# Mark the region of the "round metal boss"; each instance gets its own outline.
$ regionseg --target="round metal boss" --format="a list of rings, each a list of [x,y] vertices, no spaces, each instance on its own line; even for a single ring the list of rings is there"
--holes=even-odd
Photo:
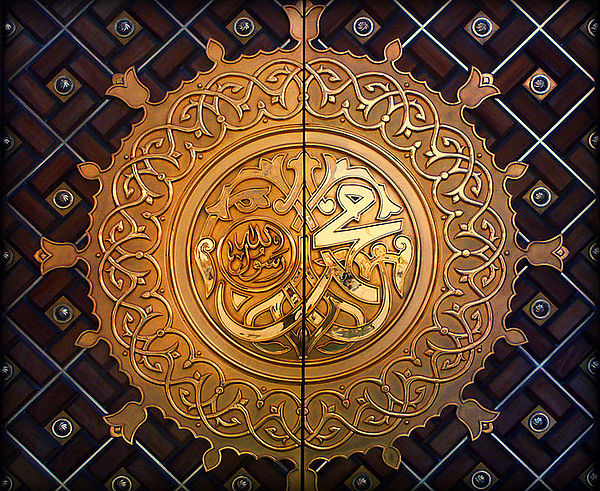
[[[254,22],[250,18],[243,17],[236,20],[233,27],[234,31],[238,36],[245,37],[250,36],[253,32],[255,28]]]
[[[353,24],[353,30],[356,35],[363,37],[369,36],[374,31],[374,25],[373,20],[367,17],[363,16],[356,19]]]
[[[550,313],[551,307],[548,301],[541,298],[536,300],[531,304],[530,308],[530,312],[535,318],[540,320],[546,318]]]
[[[56,92],[61,95],[66,95],[70,93],[74,88],[74,83],[70,77],[64,75],[57,78],[54,83],[54,87]]]
[[[540,186],[532,190],[530,194],[530,199],[533,204],[537,207],[542,207],[547,206],[550,202],[552,198],[551,192],[547,188]]]
[[[3,491],[11,491],[13,488],[13,482],[9,475],[3,475],[0,481],[0,489]]]
[[[10,263],[13,259],[14,256],[12,251],[7,249],[7,250],[2,251],[0,259],[1,259],[2,265],[6,265]]]
[[[589,248],[588,252],[590,259],[591,259],[595,262],[597,262],[600,255],[600,245],[597,243],[593,243]]]
[[[585,477],[585,479],[588,485],[589,485],[593,488],[597,482],[598,478],[597,473],[595,469],[590,469],[587,473]]]
[[[72,193],[67,190],[58,190],[53,197],[53,201],[56,206],[62,209],[68,208],[73,202],[74,197],[73,197]]]
[[[599,140],[599,136],[596,130],[590,134],[588,138],[588,142],[589,146],[595,150],[597,149],[598,144]]]
[[[5,151],[8,151],[12,149],[14,145],[14,138],[10,135],[4,135],[2,139],[2,146]]]
[[[530,416],[528,423],[532,431],[538,432],[542,432],[548,429],[550,423],[550,419],[545,413],[541,412],[536,412]]]
[[[114,478],[111,484],[112,491],[128,491],[132,489],[133,485],[131,479],[127,476],[123,475],[119,475]]]
[[[12,19],[8,18],[4,20],[4,29],[6,37],[10,37],[15,34],[16,30],[16,25],[15,23]]]
[[[365,474],[360,474],[355,476],[352,482],[353,489],[357,491],[367,491],[371,486],[371,480],[369,476]]]
[[[596,37],[597,29],[597,20],[594,18],[589,21],[586,27],[588,32],[591,36]]]
[[[471,30],[474,35],[480,38],[483,38],[491,34],[493,28],[492,24],[490,20],[484,17],[481,17],[474,19],[471,25]]]
[[[133,22],[127,18],[123,18],[116,21],[114,29],[116,34],[120,37],[124,38],[129,37],[133,34],[135,30],[135,26]]]
[[[58,418],[52,425],[51,430],[54,435],[60,438],[67,438],[72,433],[73,429],[73,425],[68,419],[64,418]]]
[[[235,478],[232,482],[231,486],[233,491],[251,491],[253,487],[252,482],[248,477],[244,475],[240,475]]]
[[[53,316],[56,321],[60,323],[65,323],[71,320],[73,315],[73,310],[69,305],[63,304],[59,304],[61,305],[56,306],[53,312]]]
[[[530,88],[534,93],[538,95],[542,95],[546,93],[550,90],[550,80],[546,75],[542,74],[537,74],[530,80],[529,84]]]
[[[492,479],[490,473],[485,470],[481,469],[473,473],[471,477],[471,485],[476,489],[480,490],[487,489],[491,485]]]
[[[587,367],[588,370],[591,375],[596,375],[600,366],[600,362],[597,357],[597,356],[594,355],[588,360]]]
[[[3,380],[6,381],[10,379],[13,376],[14,372],[13,366],[8,362],[5,362],[0,368],[1,375]]]

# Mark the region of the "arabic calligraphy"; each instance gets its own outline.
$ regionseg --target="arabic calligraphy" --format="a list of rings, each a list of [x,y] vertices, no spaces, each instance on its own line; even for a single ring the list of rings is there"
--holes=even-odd
[[[414,257],[414,231],[399,195],[385,178],[372,168],[352,162],[347,156],[300,151],[296,154],[279,153],[232,172],[212,190],[197,225],[202,234],[193,246],[196,266],[201,275],[202,298],[218,327],[243,342],[251,343],[253,349],[279,357],[285,355],[297,361],[304,357],[322,358],[351,350],[353,346],[373,336],[390,323],[403,299],[405,282]],[[302,207],[302,165],[307,166],[313,178],[309,187],[305,214]],[[304,273],[298,258],[301,249],[311,258]],[[305,216],[308,235],[303,242],[299,233]],[[307,291],[304,308],[301,301],[303,274]],[[303,315],[306,315],[304,334],[301,329]]]

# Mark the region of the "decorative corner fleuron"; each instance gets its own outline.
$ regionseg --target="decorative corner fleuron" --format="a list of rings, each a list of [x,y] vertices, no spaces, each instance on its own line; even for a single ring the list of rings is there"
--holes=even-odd
[[[90,348],[102,339],[142,397],[105,418],[113,434],[131,443],[150,406],[213,445],[203,458],[207,470],[219,464],[223,448],[281,459],[312,461],[382,447],[384,461],[397,469],[402,458],[392,443],[454,404],[472,439],[491,431],[498,413],[462,395],[501,338],[516,346],[527,341],[521,330],[505,326],[520,260],[561,269],[567,253],[560,236],[520,248],[507,180],[521,178],[528,167],[519,161],[500,167],[463,113],[499,93],[491,75],[472,68],[454,103],[394,66],[403,51],[398,40],[386,45],[383,61],[313,47],[323,6],[285,6],[297,46],[225,62],[223,46],[211,39],[206,52],[215,65],[155,103],[133,67],[115,77],[107,93],[144,112],[105,170],[91,161],[78,165],[83,177],[99,181],[85,249],[43,238],[37,255],[43,274],[84,261],[99,330],[83,332],[76,344]],[[310,469],[296,470],[288,480],[293,489],[302,473],[311,483],[316,477]]]

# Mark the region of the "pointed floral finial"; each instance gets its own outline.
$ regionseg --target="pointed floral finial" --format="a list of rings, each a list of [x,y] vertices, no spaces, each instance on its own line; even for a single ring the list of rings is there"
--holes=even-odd
[[[473,109],[480,105],[487,98],[497,95],[501,93],[497,87],[493,85],[493,75],[487,73],[482,74],[480,70],[475,67],[471,67],[469,77],[466,83],[458,89],[457,96],[459,101],[463,103],[466,108]]]
[[[319,33],[319,19],[325,7],[324,5],[313,5],[310,0],[304,1],[300,0],[294,5],[287,5],[283,7],[285,10],[290,22],[290,34],[292,38],[300,42],[308,42],[316,38]]]

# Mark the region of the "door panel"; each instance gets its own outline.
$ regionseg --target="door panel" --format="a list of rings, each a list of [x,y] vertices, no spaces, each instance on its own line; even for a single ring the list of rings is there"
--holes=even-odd
[[[262,489],[283,490],[291,463],[226,451],[220,464],[209,472],[199,465],[210,445],[152,408],[133,445],[111,437],[103,417],[140,397],[103,342],[85,350],[74,345],[81,333],[97,329],[84,265],[40,275],[35,255],[41,236],[83,248],[98,181],[83,179],[76,166],[87,160],[105,169],[143,112],[104,94],[114,75],[134,65],[153,102],[213,65],[205,50],[209,36],[223,44],[227,60],[293,45],[285,12],[276,1],[134,2],[71,3],[12,2],[6,12],[12,22],[4,48],[5,157],[3,171],[5,265],[2,284],[4,372],[2,461],[14,489],[108,488],[129,482],[137,489],[230,489],[247,481]],[[558,8],[553,4],[487,3],[359,2],[333,0],[322,13],[320,37],[311,43],[318,49],[329,47],[382,60],[386,44],[399,36],[404,50],[396,65],[454,101],[471,65],[492,73],[503,95],[466,112],[501,167],[520,159],[530,165],[523,179],[508,185],[523,240],[542,240],[563,233],[569,253],[562,274],[548,267],[526,267],[519,278],[507,325],[522,329],[530,342],[517,348],[500,341],[464,395],[501,412],[492,432],[472,441],[452,407],[395,442],[403,460],[397,470],[385,465],[381,449],[355,453],[353,443],[338,452],[345,457],[312,463],[322,489],[469,488],[488,477],[502,488],[524,488],[537,480],[554,489],[579,489],[586,484],[597,449],[590,426],[596,410],[594,379],[597,215],[593,203],[597,181],[594,138],[597,117],[595,36],[586,28],[594,15],[591,3],[571,2]],[[307,182],[307,215],[323,226],[330,216],[309,206],[329,161],[348,160],[384,184],[390,200],[400,202],[410,185],[396,169],[386,167],[378,153],[360,138],[361,132],[345,126],[343,139],[322,129],[323,121],[307,116],[304,146],[301,132],[293,132],[284,146],[295,150],[283,160],[301,156],[304,173],[314,158],[322,164]],[[316,305],[296,336],[304,339],[308,399],[325,385],[316,379],[352,379],[346,373],[368,375],[368,368],[342,360],[336,364],[311,314],[326,311]],[[189,196],[215,204],[222,189],[218,176],[234,182],[246,156],[222,161],[223,172],[199,179]],[[346,342],[359,360],[376,358],[368,339]],[[484,16],[492,22],[489,39],[471,35],[473,21]],[[529,83],[539,68],[548,79],[548,93],[532,94]],[[257,147],[243,166],[254,168],[262,158],[272,161],[280,154]],[[241,340],[242,347],[225,347],[236,365],[245,351],[262,349]],[[547,416],[549,429],[535,432],[528,423],[537,411]],[[405,234],[425,242],[427,231],[416,220]],[[66,94],[56,93],[55,82],[67,76],[74,85]],[[332,236],[315,238],[307,221],[308,241],[331,246]],[[306,438],[314,438],[314,413],[309,403]],[[213,229],[219,239],[233,231],[222,224]],[[307,251],[311,260],[323,261],[319,246]],[[306,461],[319,456],[319,449],[306,445]],[[239,19],[249,19],[255,27],[247,37],[245,29]],[[407,302],[405,309],[417,308],[422,302]],[[201,240],[200,232],[192,232],[191,242]],[[340,197],[337,186],[327,198]],[[354,146],[345,144],[355,131]],[[301,381],[301,366],[292,369]],[[204,196],[206,181],[214,185]],[[366,306],[362,314],[376,315]]]

